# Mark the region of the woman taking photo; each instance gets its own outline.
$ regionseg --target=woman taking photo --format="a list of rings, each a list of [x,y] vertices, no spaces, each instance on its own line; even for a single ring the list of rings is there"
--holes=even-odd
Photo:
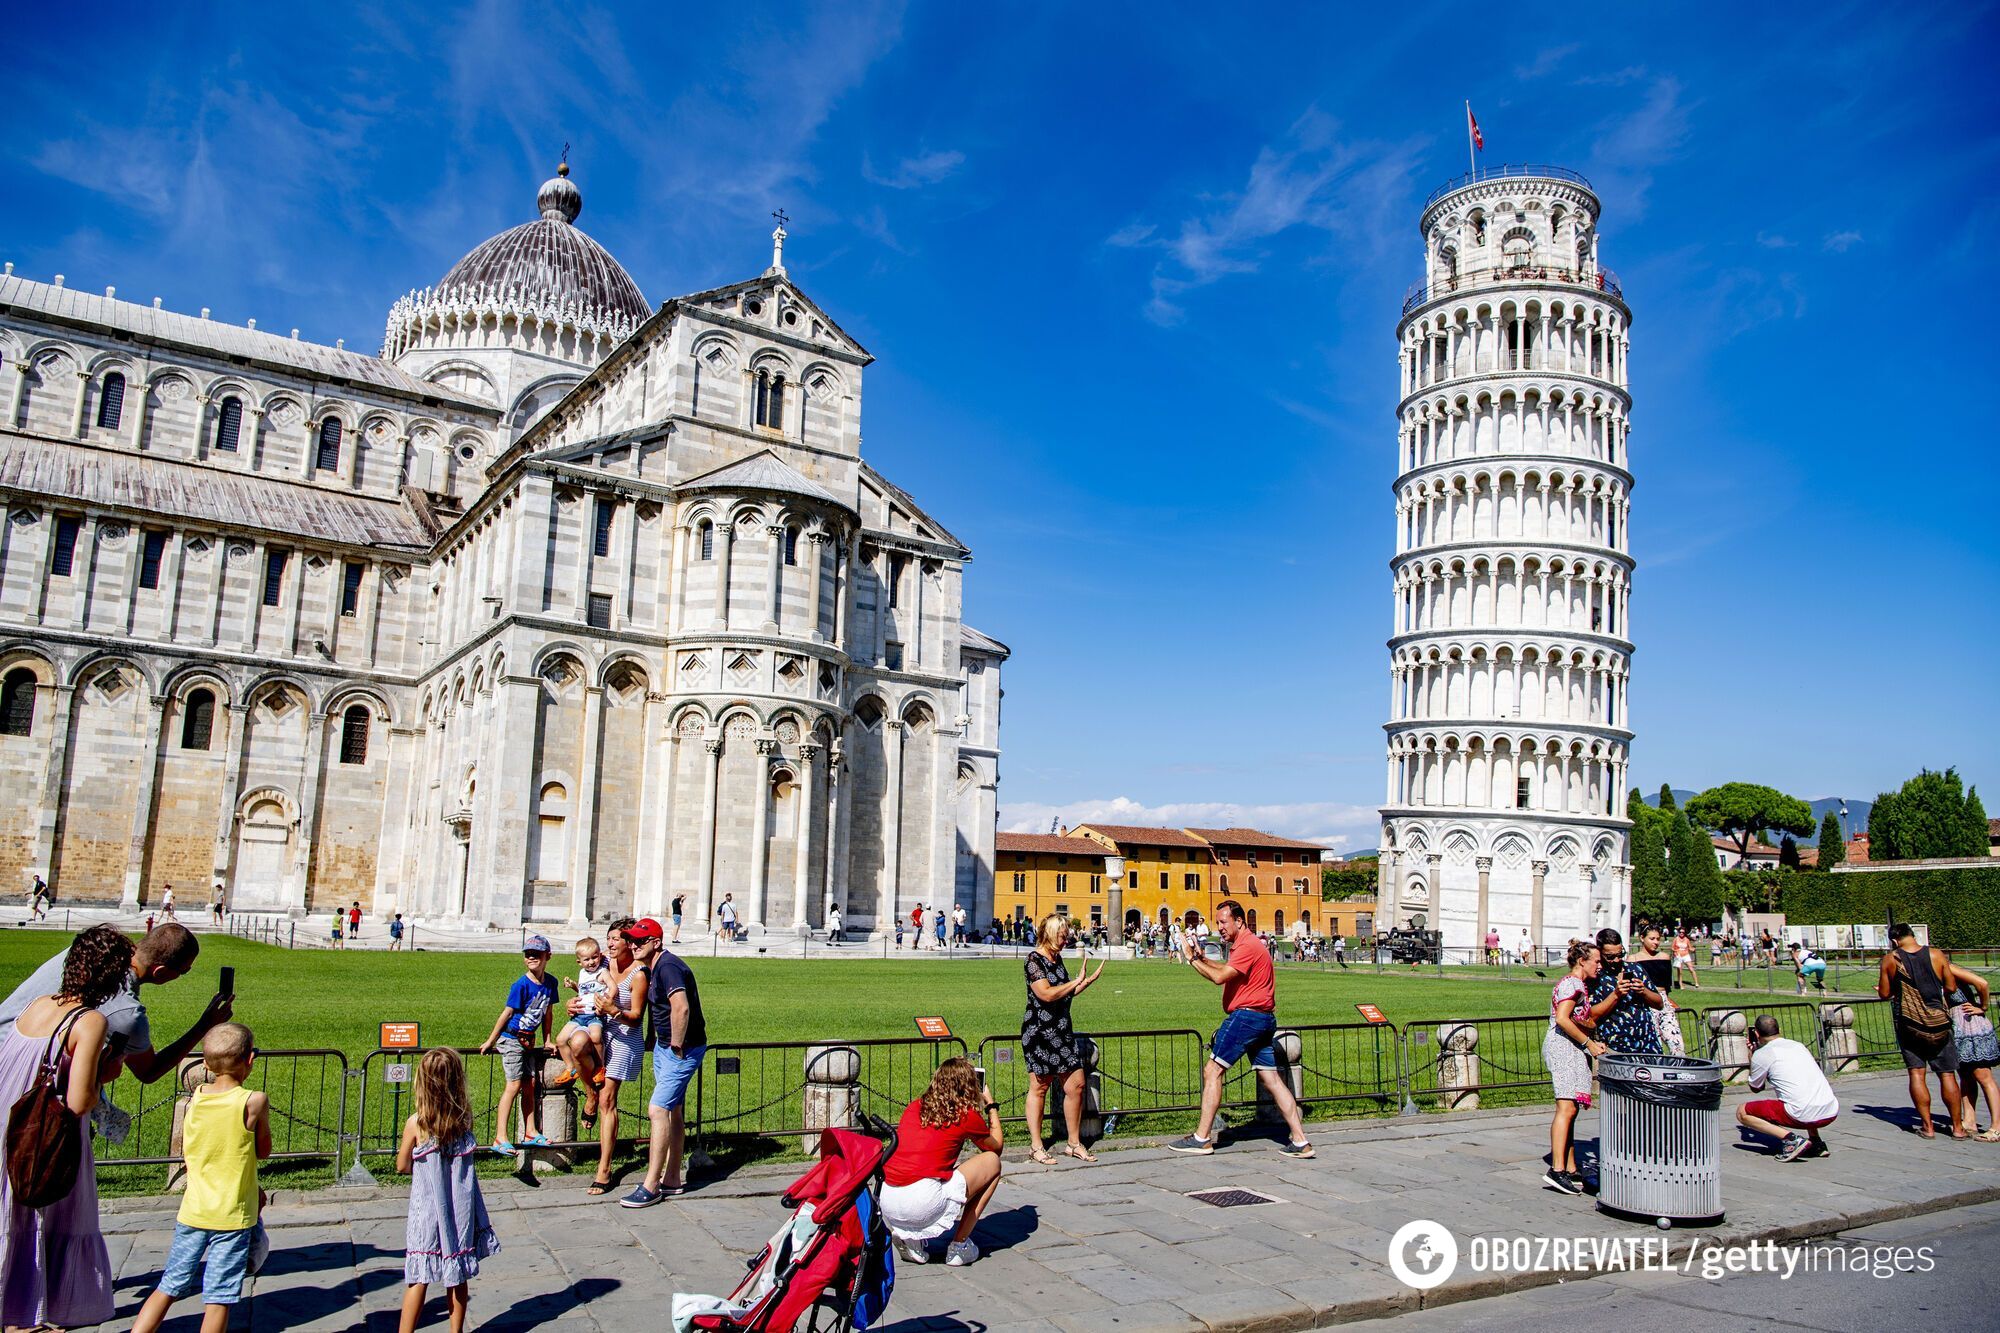
[[[940,1063],[926,1092],[910,1103],[897,1125],[897,1146],[884,1168],[880,1205],[900,1258],[912,1263],[928,1263],[927,1242],[949,1232],[946,1261],[949,1266],[963,1266],[980,1257],[971,1236],[974,1226],[996,1191],[1002,1169],[1000,1154],[1004,1141],[999,1109],[980,1071],[965,1057],[956,1057]],[[976,1149],[974,1155],[959,1163],[960,1152],[968,1142]]]
[[[1543,1045],[1544,1060],[1551,1076],[1556,1105],[1551,1127],[1550,1167],[1542,1182],[1565,1194],[1582,1195],[1585,1188],[1577,1173],[1574,1149],[1574,1123],[1580,1105],[1588,1105],[1592,1079],[1590,1058],[1604,1054],[1607,1048],[1585,1029],[1589,1021],[1588,988],[1602,970],[1597,946],[1587,941],[1571,941],[1567,957],[1570,971],[1552,990],[1550,1024]]]
[[[1052,1084],[1060,1078],[1067,1140],[1063,1154],[1088,1163],[1097,1160],[1082,1144],[1080,1128],[1085,1072],[1071,1022],[1071,1000],[1103,976],[1103,962],[1093,974],[1086,956],[1075,981],[1070,979],[1061,953],[1069,935],[1066,917],[1052,913],[1040,922],[1035,947],[1025,961],[1027,1003],[1021,1034],[1022,1053],[1031,1077],[1026,1099],[1026,1117],[1032,1160],[1048,1166],[1056,1161],[1046,1150],[1041,1129],[1046,1096]]]
[[[91,1135],[85,1124],[75,1182],[65,1197],[39,1209],[17,1203],[7,1173],[0,1171],[0,1305],[0,1321],[7,1330],[89,1326],[113,1318],[112,1271],[100,1227]],[[120,1072],[119,1054],[105,1051],[106,1019],[94,1009],[116,994],[131,974],[132,941],[107,924],[80,933],[67,954],[60,991],[31,1001],[0,1045],[0,1142],[4,1142],[13,1105],[44,1078],[45,1061],[52,1067],[66,1108],[77,1116],[88,1116],[98,1105],[101,1082]]]
[[[585,1192],[592,1197],[604,1195],[612,1185],[610,1174],[619,1123],[619,1095],[622,1084],[638,1077],[644,1068],[642,1030],[647,1008],[648,970],[635,958],[633,933],[645,933],[647,938],[658,937],[659,926],[649,918],[644,924],[627,917],[613,922],[607,934],[613,996],[595,996],[599,1012],[605,1016],[605,1053],[604,1082],[598,1098],[599,1114],[600,1159],[595,1176]]]

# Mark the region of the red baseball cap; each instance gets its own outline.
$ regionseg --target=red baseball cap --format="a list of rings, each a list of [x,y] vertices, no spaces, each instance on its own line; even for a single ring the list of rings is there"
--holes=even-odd
[[[621,932],[628,940],[637,941],[647,939],[659,940],[663,938],[662,927],[657,920],[650,918],[642,918]]]

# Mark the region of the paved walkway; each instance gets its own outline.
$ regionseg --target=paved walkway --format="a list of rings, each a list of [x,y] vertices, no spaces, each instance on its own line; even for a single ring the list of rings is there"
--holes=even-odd
[[[1482,1277],[1463,1264],[1447,1284],[1420,1297],[1388,1272],[1388,1237],[1413,1218],[1441,1220],[1459,1236],[1661,1236],[1657,1231],[1600,1215],[1587,1199],[1560,1196],[1539,1186],[1549,1111],[1538,1109],[1382,1120],[1317,1130],[1318,1159],[1296,1163],[1275,1153],[1273,1140],[1243,1135],[1209,1158],[1175,1156],[1155,1144],[1103,1152],[1098,1166],[1035,1167],[1010,1147],[1007,1177],[976,1236],[988,1253],[967,1268],[901,1266],[884,1330],[977,1330],[981,1333],[1097,1333],[1101,1330],[1292,1330],[1434,1306],[1557,1280]],[[536,1186],[505,1181],[487,1192],[504,1247],[473,1285],[473,1328],[663,1329],[673,1291],[726,1292],[785,1213],[776,1196],[797,1170],[761,1168],[708,1184],[683,1199],[637,1213],[582,1195],[582,1177]],[[1947,1207],[2000,1199],[2000,1145],[1917,1139],[1900,1074],[1839,1079],[1843,1108],[1828,1158],[1786,1165],[1724,1139],[1726,1222],[1701,1232],[1676,1231],[1673,1241],[1807,1238]],[[267,1212],[275,1252],[233,1328],[316,1330],[393,1330],[401,1293],[404,1200],[390,1191],[333,1191],[284,1196]],[[119,1284],[122,1328],[157,1279],[171,1232],[171,1203],[134,1199],[106,1217]],[[1223,1211],[1187,1197],[1188,1192],[1225,1184],[1275,1195],[1281,1204]],[[167,1329],[191,1333],[200,1310],[190,1302]],[[1596,1136],[1597,1114],[1584,1115],[1583,1140]]]

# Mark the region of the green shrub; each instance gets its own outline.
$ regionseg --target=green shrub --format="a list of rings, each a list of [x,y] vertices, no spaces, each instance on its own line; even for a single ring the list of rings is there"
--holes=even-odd
[[[1835,874],[1811,872],[1783,875],[1779,901],[1789,923],[1833,925],[1906,921],[1929,925],[1931,944],[1946,948],[2000,945],[2000,865],[1991,867],[1908,870]]]

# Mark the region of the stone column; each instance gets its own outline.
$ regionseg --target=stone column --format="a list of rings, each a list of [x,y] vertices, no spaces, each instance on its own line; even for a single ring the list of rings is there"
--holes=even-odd
[[[133,389],[137,390],[136,400],[130,403],[132,410],[132,428],[131,445],[135,452],[143,451],[150,394],[150,388],[143,376],[138,376],[128,387],[128,400]],[[194,451],[197,458],[206,457],[207,420],[208,397],[198,394],[195,399],[195,428]]]
[[[1484,962],[1485,943],[1490,926],[1490,877],[1493,859],[1489,856],[1475,857],[1478,879],[1475,945],[1479,961]]]
[[[1748,1018],[1743,1011],[1735,1009],[1711,1009],[1705,1015],[1710,1032],[1712,1058],[1721,1066],[1726,1084],[1747,1082],[1749,1069]]]
[[[848,898],[845,871],[846,828],[849,816],[848,797],[848,784],[842,781],[843,749],[837,740],[828,751],[828,769],[827,850],[824,878],[825,905],[829,908],[838,907],[844,918],[848,913]]]
[[[888,908],[892,920],[902,914],[901,887],[901,834],[903,747],[905,724],[898,719],[884,719],[883,724],[886,776],[883,804],[883,834],[885,882],[879,902]]]
[[[1480,1063],[1477,1052],[1479,1033],[1477,1025],[1468,1023],[1438,1025],[1435,1035],[1437,1053],[1440,1109],[1447,1111],[1479,1110]]]
[[[755,743],[756,760],[753,765],[753,797],[751,843],[751,880],[747,906],[751,924],[767,927],[770,917],[768,909],[770,766],[772,757],[777,750],[777,741],[759,738]]]
[[[714,629],[726,629],[728,622],[729,600],[733,542],[733,527],[730,523],[714,523],[714,529],[718,548],[713,623]]]
[[[326,713],[314,711],[309,714],[307,746],[300,788],[299,817],[300,825],[296,876],[288,878],[286,890],[290,899],[287,907],[295,915],[303,915],[307,909],[320,804],[319,797],[324,761],[324,742],[328,719]]]
[[[835,578],[834,601],[835,622],[833,643],[851,652],[851,647],[846,643],[851,620],[852,567],[850,548],[845,544],[837,544],[835,552]]]
[[[72,433],[74,437],[80,439],[84,437],[86,432],[88,389],[90,377],[88,370],[79,369],[74,372],[77,380],[77,391],[72,424]]]
[[[584,689],[584,712],[578,798],[576,804],[576,820],[571,849],[569,929],[579,932],[587,928],[594,839],[595,810],[601,740],[603,688],[592,684]]]
[[[1278,1078],[1289,1088],[1295,1100],[1303,1096],[1303,1072],[1301,1067],[1302,1041],[1299,1032],[1291,1029],[1282,1029],[1274,1034],[1273,1047]],[[1255,1119],[1264,1124],[1283,1124],[1283,1119],[1275,1101],[1260,1079],[1254,1079],[1256,1100]]]
[[[714,897],[717,800],[720,760],[725,741],[719,736],[703,740],[706,759],[701,815],[698,827],[699,845],[695,918],[707,924],[712,921]]]
[[[146,752],[134,811],[125,872],[121,904],[124,910],[133,910],[139,907],[147,850],[151,840],[152,809],[160,762],[165,710],[168,698],[156,695],[150,698]]]
[[[814,1045],[807,1048],[804,1058],[804,1084],[802,1102],[802,1151],[810,1153],[817,1150],[821,1130],[829,1128],[851,1128],[857,1123],[860,1109],[860,1056],[857,1048],[840,1045]]]
[[[57,854],[56,831],[65,802],[68,750],[72,721],[73,686],[59,685],[37,686],[37,696],[50,702],[47,714],[52,729],[48,756],[41,783],[41,798],[37,807],[34,862],[50,883],[57,884],[55,860]]]
[[[809,932],[812,830],[815,801],[815,766],[821,750],[821,746],[809,742],[799,745],[800,791],[796,808],[798,812],[798,827],[795,843],[793,929],[803,935]]]
[[[768,577],[766,615],[764,627],[767,632],[776,632],[780,623],[782,612],[782,583],[784,526],[770,523],[765,530],[770,542],[767,561]]]
[[[1530,931],[1539,960],[1543,954],[1546,945],[1543,936],[1544,922],[1544,889],[1549,863],[1544,860],[1531,861],[1532,876],[1531,917]]]
[[[1843,1004],[1822,1004],[1819,1008],[1822,1036],[1823,1062],[1825,1070],[1830,1076],[1858,1072],[1860,1053],[1858,1034],[1855,1029],[1855,1012],[1852,1006]]]
[[[814,642],[824,642],[826,637],[823,624],[821,607],[824,573],[826,534],[821,530],[816,529],[806,534],[811,551],[809,586],[809,639]]]
[[[10,401],[6,424],[11,429],[18,429],[26,380],[33,368],[25,361],[18,361],[11,367],[17,374],[9,381]]]
[[[223,719],[229,731],[219,741],[231,750],[225,762],[211,881],[221,880],[229,886],[229,899],[234,902],[236,887],[230,877],[235,838],[236,808],[240,789],[247,736],[248,700],[226,704],[226,709],[215,716]],[[211,745],[218,743],[212,733]]]

